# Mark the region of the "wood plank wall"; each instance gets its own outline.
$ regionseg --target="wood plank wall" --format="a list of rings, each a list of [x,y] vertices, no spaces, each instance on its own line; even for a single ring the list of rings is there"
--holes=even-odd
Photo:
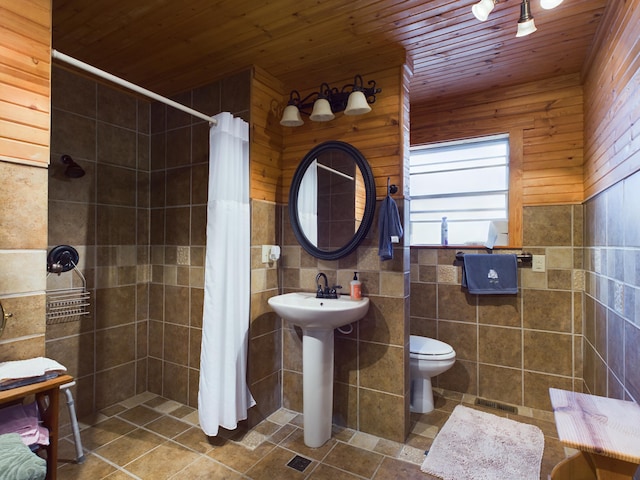
[[[584,172],[585,198],[591,197],[640,169],[640,94],[640,0],[629,0],[624,2],[609,2],[591,53],[592,57],[587,63],[584,88],[586,101],[585,106],[585,165]]]
[[[254,65],[251,88],[251,111],[250,150],[251,166],[250,195],[252,199],[276,202],[282,194],[281,170],[282,166],[281,157],[283,142],[282,128],[279,124],[281,107],[285,101],[284,88],[281,82],[259,67]]]
[[[497,89],[459,98],[448,99],[438,102],[411,106],[411,146],[415,145],[508,132],[519,140],[511,143],[511,156],[521,162],[520,171],[513,172],[521,183],[519,197],[522,206],[552,204],[581,203],[584,197],[583,188],[583,93],[579,74],[573,74],[507,88]],[[512,162],[512,169],[519,167]]]
[[[301,127],[284,128],[284,145],[282,163],[282,187],[278,201],[288,204],[288,192],[291,181],[297,167],[307,152],[314,146],[329,140],[337,140],[349,143],[360,150],[372,168],[376,185],[376,195],[379,199],[386,194],[387,177],[399,187],[398,197],[403,190],[403,147],[402,130],[404,109],[402,103],[404,69],[399,66],[363,75],[364,83],[374,79],[382,90],[369,113],[361,116],[346,116],[339,112],[334,120],[324,123],[313,123],[304,115],[305,124]],[[332,81],[331,85],[340,87],[353,81],[353,78]],[[304,96],[309,92],[300,92]]]
[[[50,0],[3,0],[0,9],[0,85],[0,160],[46,167],[49,161],[50,113],[50,77],[51,11]]]
[[[413,72],[413,65],[407,62],[402,69],[401,92],[401,122],[400,127],[402,139],[402,151],[401,155],[403,168],[402,175],[401,192],[403,197],[409,198],[410,172],[410,129],[411,125],[410,108],[410,85]],[[408,225],[409,217],[407,208],[405,212],[405,217],[404,222]]]

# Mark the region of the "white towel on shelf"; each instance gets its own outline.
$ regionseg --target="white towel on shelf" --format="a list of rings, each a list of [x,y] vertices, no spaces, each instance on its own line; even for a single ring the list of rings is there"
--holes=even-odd
[[[0,363],[0,385],[12,382],[19,379],[39,377],[49,373],[64,373],[68,369],[56,361],[45,357],[36,357],[27,360],[9,361]]]

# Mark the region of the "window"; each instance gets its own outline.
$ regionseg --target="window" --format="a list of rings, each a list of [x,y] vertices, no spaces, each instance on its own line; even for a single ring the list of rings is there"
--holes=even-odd
[[[448,243],[452,245],[485,245],[491,235],[495,241],[494,245],[508,245],[509,156],[509,136],[505,134],[480,138],[412,147],[410,154],[410,241],[411,245],[441,245],[441,223],[443,217],[447,217],[448,231]]]

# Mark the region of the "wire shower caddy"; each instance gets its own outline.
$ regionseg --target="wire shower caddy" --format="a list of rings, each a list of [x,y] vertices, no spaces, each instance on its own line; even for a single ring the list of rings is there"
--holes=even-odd
[[[90,293],[86,287],[86,280],[81,271],[77,268],[78,254],[75,248],[65,245],[53,248],[50,252],[47,259],[47,265],[48,275],[52,273],[60,274],[71,270],[81,279],[81,286],[49,290],[46,293],[46,324],[48,325],[71,322],[80,320],[82,317],[91,314],[88,308],[90,305]]]

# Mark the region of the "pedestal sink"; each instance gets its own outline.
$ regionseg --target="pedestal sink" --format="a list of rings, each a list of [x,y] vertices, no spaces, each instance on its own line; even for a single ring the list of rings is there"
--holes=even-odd
[[[303,329],[303,402],[304,424],[304,441],[307,446],[315,448],[322,446],[331,436],[333,395],[334,349],[334,329],[356,321],[364,317],[369,307],[369,299],[352,300],[344,295],[336,299],[315,298],[315,294],[296,292],[271,297],[267,302],[279,316]]]

